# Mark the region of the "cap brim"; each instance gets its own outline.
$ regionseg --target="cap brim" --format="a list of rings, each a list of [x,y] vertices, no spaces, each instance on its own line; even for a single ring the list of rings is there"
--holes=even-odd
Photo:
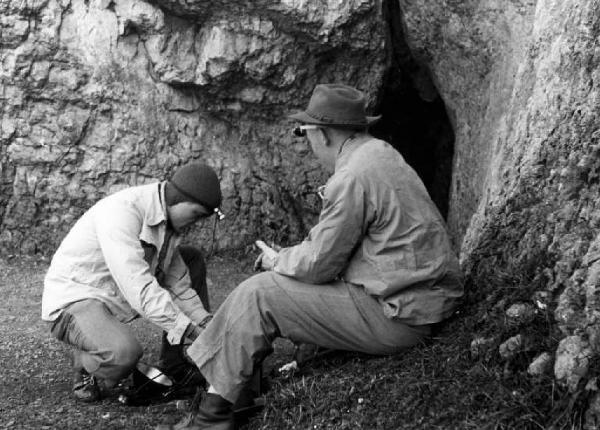
[[[320,125],[336,127],[359,127],[372,125],[381,119],[382,115],[374,116],[368,116],[364,119],[367,121],[364,123],[335,123],[322,121],[312,117],[304,111],[289,115],[287,117],[296,121],[308,124]]]

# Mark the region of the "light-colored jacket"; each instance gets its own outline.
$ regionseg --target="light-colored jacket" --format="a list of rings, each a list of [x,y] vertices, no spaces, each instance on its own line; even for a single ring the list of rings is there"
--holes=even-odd
[[[178,250],[180,237],[173,234],[161,254],[165,239],[167,221],[164,200],[164,183],[154,183],[125,189],[100,200],[81,217],[63,240],[55,254],[45,277],[42,301],[42,320],[54,321],[66,307],[75,302],[86,299],[97,299],[104,303],[119,321],[128,322],[140,315],[167,331],[167,337],[170,343],[179,343],[190,321],[199,323],[208,316],[198,296],[192,288],[188,270]],[[158,256],[164,256],[160,262]],[[157,276],[161,279],[160,285]]]
[[[386,316],[409,324],[418,325],[438,322],[451,315],[463,293],[463,282],[457,258],[452,249],[443,219],[428,194],[420,178],[397,151],[386,142],[369,137],[355,139],[346,144],[336,161],[335,171],[325,186],[323,204],[319,220],[302,243],[280,251],[274,271],[306,282],[318,284],[330,282],[338,277],[347,282],[363,286],[369,294],[378,298]]]

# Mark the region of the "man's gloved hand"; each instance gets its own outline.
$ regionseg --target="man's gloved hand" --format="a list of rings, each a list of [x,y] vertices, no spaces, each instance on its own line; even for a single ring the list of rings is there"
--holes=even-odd
[[[193,342],[199,336],[206,326],[212,319],[212,315],[208,315],[207,317],[198,324],[190,322],[184,333],[184,338],[191,340]]]
[[[202,320],[199,324],[197,324],[190,322],[184,333],[184,339],[187,339],[193,343],[206,327],[213,317],[212,315],[208,315],[207,317]],[[186,361],[192,364],[196,365],[195,363],[187,353],[187,350],[190,344],[183,344],[183,350],[182,348],[183,356]]]
[[[255,243],[261,251],[261,253],[256,260],[254,264],[254,271],[263,270],[272,270],[274,267],[277,260],[278,252],[281,248],[274,245],[273,244],[273,248],[268,246],[264,241],[258,240]]]

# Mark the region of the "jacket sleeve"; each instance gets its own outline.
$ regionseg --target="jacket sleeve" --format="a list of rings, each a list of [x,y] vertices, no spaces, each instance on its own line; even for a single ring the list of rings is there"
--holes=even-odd
[[[357,179],[347,173],[341,172],[331,177],[324,191],[323,207],[318,222],[310,231],[306,239],[298,245],[282,249],[279,254],[273,270],[278,273],[295,278],[304,282],[319,284],[332,281],[344,270],[356,246],[367,229],[367,208],[368,202],[363,188]]]
[[[144,253],[138,237],[143,221],[142,215],[132,204],[125,202],[107,204],[99,213],[95,221],[96,234],[107,266],[122,295],[134,310],[155,324],[167,331],[167,337],[170,343],[179,343],[191,319],[176,307],[168,291],[160,286],[157,280],[150,271],[150,267],[144,259]]]

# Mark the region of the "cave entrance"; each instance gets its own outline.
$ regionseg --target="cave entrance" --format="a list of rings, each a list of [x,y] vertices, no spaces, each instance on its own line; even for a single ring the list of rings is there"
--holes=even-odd
[[[385,140],[394,146],[421,177],[431,197],[443,216],[447,218],[454,149],[454,133],[443,102],[431,80],[428,70],[420,65],[412,56],[404,38],[399,2],[387,1],[387,16],[390,30],[391,62],[383,88],[381,102],[376,111],[383,118],[369,130],[375,136]]]
[[[387,87],[378,111],[384,117],[370,129],[374,136],[385,140],[401,153],[409,165],[413,167],[424,183],[431,197],[443,216],[447,217],[454,148],[454,134],[445,110],[444,102],[438,96],[434,101],[428,102],[421,99],[415,90],[393,88]]]

